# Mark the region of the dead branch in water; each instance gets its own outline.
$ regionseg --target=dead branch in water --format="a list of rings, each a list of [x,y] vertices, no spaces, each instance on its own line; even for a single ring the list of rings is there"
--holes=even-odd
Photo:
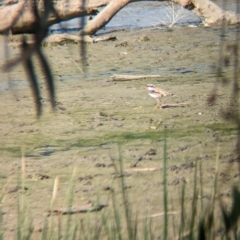
[[[112,81],[129,81],[141,79],[152,78],[158,78],[161,76],[159,75],[119,75],[115,74],[111,76],[110,79]]]

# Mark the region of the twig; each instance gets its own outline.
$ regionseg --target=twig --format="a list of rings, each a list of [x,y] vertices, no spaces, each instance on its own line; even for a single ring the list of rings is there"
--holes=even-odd
[[[59,209],[51,210],[47,211],[44,215],[48,216],[53,215],[65,215],[69,214],[84,213],[94,212],[102,210],[105,207],[107,207],[107,205],[102,204],[94,206],[90,205],[77,208],[72,207],[72,208],[68,209],[70,208]]]
[[[116,35],[107,35],[109,36],[105,36],[94,38],[94,43],[102,41],[117,40],[117,39]]]
[[[124,171],[133,172],[151,172],[160,170],[160,168],[156,168],[154,167],[152,168],[135,168],[127,169]]]
[[[83,71],[75,61],[71,58],[70,59],[77,67],[81,72],[83,75],[84,72]]]
[[[151,218],[154,218],[164,216],[165,213],[163,212],[159,212],[161,213],[156,213],[149,216],[147,217]],[[175,215],[179,213],[179,211],[168,211],[167,214],[170,215]]]

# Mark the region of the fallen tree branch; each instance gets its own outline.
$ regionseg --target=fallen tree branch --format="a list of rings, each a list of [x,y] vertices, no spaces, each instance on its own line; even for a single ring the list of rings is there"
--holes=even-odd
[[[209,24],[222,24],[223,19],[224,20],[226,24],[238,24],[240,21],[240,17],[239,13],[235,13],[221,8],[215,3],[213,1],[205,0],[172,0],[175,2],[183,6],[184,7],[189,7],[193,9],[201,16],[204,17],[204,21]]]
[[[102,41],[117,40],[117,39],[116,35],[110,35],[106,36],[98,37],[94,38],[94,43]]]
[[[159,75],[119,75],[115,74],[111,76],[110,79],[112,81],[128,81],[141,79],[152,78],[158,78],[161,76]]]
[[[36,20],[32,8],[31,1],[21,1],[16,4],[5,6],[0,8],[0,33],[4,32],[11,29],[12,33],[30,33],[34,31],[35,22]],[[61,21],[83,16],[92,15],[97,15],[98,11],[97,7],[104,6],[108,1],[99,1],[99,3],[93,4],[89,4],[85,7],[81,1],[58,1],[54,6],[58,15],[51,13],[47,21],[47,25],[49,26],[53,24]],[[44,12],[44,8],[40,0],[38,7],[39,16]]]
[[[54,3],[54,8],[57,14],[58,15],[51,13],[47,21],[47,26],[49,26],[60,21],[72,19],[78,17],[89,15],[96,15],[98,12],[98,7],[106,6],[97,16],[87,23],[85,27],[81,30],[80,35],[92,35],[109,22],[115,14],[131,2],[142,1],[140,0],[87,0],[85,6],[82,1],[70,0],[67,1],[63,0],[59,0]],[[15,3],[11,5],[5,5],[0,8],[0,33],[10,30],[14,33],[22,33],[33,32],[35,20],[31,5],[32,1],[23,0],[16,3],[10,0],[8,4]],[[174,2],[178,3],[184,7],[189,7],[198,11],[199,14],[204,18],[207,23],[211,24],[222,23],[223,18],[227,24],[236,24],[240,22],[240,15],[233,12],[222,9],[210,0],[174,0]],[[39,16],[44,12],[43,1],[39,1],[38,8]]]
[[[42,43],[42,45],[46,46],[51,45],[56,45],[60,44],[61,45],[67,43],[73,43],[77,44],[81,42],[90,43],[96,43],[101,41],[105,41],[116,40],[116,36],[115,35],[111,35],[99,37],[94,38],[86,35],[87,36],[78,36],[65,33],[61,34],[52,34],[47,37],[47,39],[46,37]],[[9,43],[9,47],[21,47],[22,45],[22,43],[18,42],[11,42],[13,43]],[[26,42],[28,42],[28,44],[33,45],[34,43],[33,39]]]
[[[179,107],[183,107],[191,105],[188,103],[178,103],[176,104],[165,104],[161,105],[160,109],[161,108],[168,108]]]
[[[78,33],[81,35],[91,35],[95,33],[101,28],[109,22],[114,16],[117,12],[118,12],[129,3],[132,2],[134,2],[134,0],[111,0],[107,6],[92,20],[88,22],[84,28]]]
[[[69,209],[70,208],[59,209],[51,210],[47,211],[44,215],[48,216],[53,215],[65,215],[70,214],[85,213],[94,212],[102,210],[105,207],[107,207],[107,205],[101,204],[100,205],[92,206],[93,205],[84,206],[80,208],[75,208],[73,207]]]
[[[44,44],[62,44],[68,42],[78,43],[83,42],[90,43],[94,43],[102,41],[115,40],[116,40],[116,36],[115,35],[111,35],[100,37],[95,38],[88,36],[80,36],[68,34],[53,34],[49,36],[44,40]]]

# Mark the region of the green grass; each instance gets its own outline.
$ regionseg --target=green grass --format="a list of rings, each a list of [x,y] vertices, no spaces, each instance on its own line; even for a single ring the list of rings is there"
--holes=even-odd
[[[208,123],[207,128],[210,128],[211,130],[220,132],[225,135],[230,135],[235,133],[236,135],[237,129],[236,125],[229,123],[223,122],[225,123],[219,123],[209,124]]]
[[[140,132],[116,132],[113,134],[106,134],[102,133],[101,136],[100,136],[93,138],[85,139],[87,138],[82,138],[74,140],[74,143],[70,146],[76,147],[97,146],[98,146],[104,143],[124,143],[133,141],[138,140],[146,140],[159,141],[163,141],[164,134],[164,130],[162,129],[156,130],[148,130]],[[179,138],[187,136],[193,136],[197,133],[202,133],[204,128],[202,125],[201,127],[197,128],[198,127],[193,127],[186,130],[187,129],[174,129],[168,130],[168,134],[169,138]]]
[[[163,171],[160,171],[159,178],[163,179],[163,192],[159,192],[159,196],[163,196],[163,221],[161,234],[157,233],[154,227],[152,220],[147,218],[143,221],[138,218],[138,214],[130,203],[128,190],[124,187],[127,185],[124,175],[123,160],[121,155],[122,149],[118,147],[119,157],[118,161],[114,163],[115,172],[122,177],[115,179],[114,177],[112,183],[118,181],[121,191],[115,191],[113,185],[106,203],[109,207],[105,208],[99,213],[87,213],[80,219],[70,214],[65,217],[61,216],[57,217],[52,215],[45,217],[40,235],[40,239],[60,239],[78,239],[127,239],[131,240],[136,239],[155,239],[159,237],[162,239],[176,238],[181,239],[215,239],[214,233],[217,229],[222,228],[226,230],[223,236],[232,239],[231,237],[238,238],[238,229],[236,224],[240,216],[240,207],[239,209],[240,193],[236,187],[233,187],[232,202],[232,206],[229,211],[221,204],[222,219],[219,226],[219,220],[215,218],[215,210],[218,203],[215,199],[217,195],[218,169],[218,156],[216,159],[216,172],[212,184],[212,198],[205,202],[197,197],[203,195],[204,188],[202,179],[203,175],[202,164],[195,163],[195,171],[193,175],[193,186],[192,191],[191,204],[187,203],[185,194],[186,188],[184,183],[181,188],[179,206],[180,212],[178,218],[173,218],[169,213],[173,208],[167,182],[168,173],[167,151],[168,153],[167,138],[169,135],[169,131],[165,130],[160,144],[163,149]],[[31,208],[28,204],[28,196],[19,191],[17,204],[18,206],[18,219],[16,240],[34,239],[31,212]],[[74,201],[76,176],[75,168],[68,180],[69,186],[66,195],[65,205],[67,209],[71,209]],[[22,171],[19,172],[19,185],[23,188],[32,182],[26,180],[25,165],[25,161],[23,158],[22,167]],[[53,193],[51,202],[45,204],[49,206],[50,211],[55,209],[55,204],[57,193],[59,187],[57,177],[54,184]],[[5,239],[3,226],[0,230],[0,239]],[[0,223],[3,218],[2,210],[0,204]],[[132,139],[132,135],[124,135],[125,139]],[[100,203],[100,196],[96,196],[96,204]],[[1,199],[5,196],[1,196]]]
[[[4,154],[5,153],[10,154],[15,157],[21,157],[21,148],[19,147],[0,147],[0,152]]]

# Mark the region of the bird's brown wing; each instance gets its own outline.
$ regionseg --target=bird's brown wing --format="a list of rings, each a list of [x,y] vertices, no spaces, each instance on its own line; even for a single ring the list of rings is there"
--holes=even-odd
[[[162,95],[163,96],[165,96],[174,95],[160,88],[156,88],[154,89],[155,91],[156,92]]]

